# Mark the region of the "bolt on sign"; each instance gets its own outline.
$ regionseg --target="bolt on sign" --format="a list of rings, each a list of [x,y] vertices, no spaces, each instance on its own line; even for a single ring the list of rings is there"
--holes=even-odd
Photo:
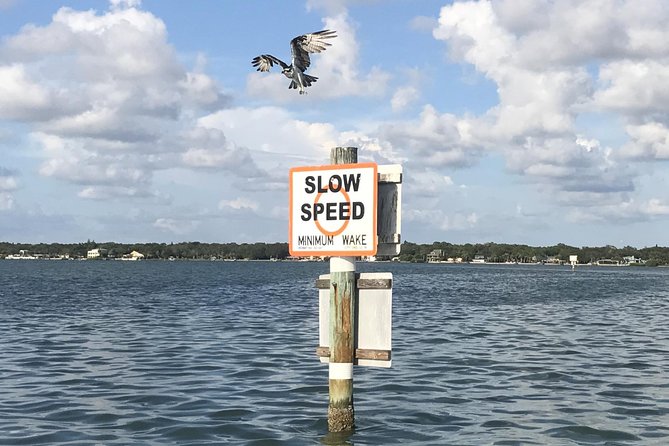
[[[373,163],[350,164],[300,167],[290,169],[289,193],[289,251],[292,256],[358,256],[375,255],[377,247],[377,165]]]

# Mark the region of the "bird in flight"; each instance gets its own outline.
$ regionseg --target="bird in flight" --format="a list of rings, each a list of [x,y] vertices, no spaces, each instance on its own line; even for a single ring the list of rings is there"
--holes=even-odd
[[[306,94],[305,88],[309,86],[319,78],[304,73],[310,65],[310,53],[319,53],[332,45],[326,40],[336,37],[336,32],[329,30],[322,30],[317,32],[301,35],[293,38],[290,43],[292,60],[290,65],[271,55],[265,54],[255,57],[252,61],[252,66],[257,67],[257,71],[268,72],[274,64],[282,66],[282,73],[291,80],[289,89],[298,89],[300,94]]]

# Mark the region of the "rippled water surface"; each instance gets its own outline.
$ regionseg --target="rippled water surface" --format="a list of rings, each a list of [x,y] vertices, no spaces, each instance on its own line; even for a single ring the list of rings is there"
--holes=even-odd
[[[348,436],[327,435],[327,365],[320,364],[314,352],[318,342],[316,276],[327,272],[328,263],[246,262],[108,262],[0,261],[0,444],[156,444],[346,444],[367,445],[408,444],[669,445],[669,268],[569,268],[541,266],[358,264],[358,271],[389,271],[394,274],[393,367],[389,369],[355,368],[356,431]]]

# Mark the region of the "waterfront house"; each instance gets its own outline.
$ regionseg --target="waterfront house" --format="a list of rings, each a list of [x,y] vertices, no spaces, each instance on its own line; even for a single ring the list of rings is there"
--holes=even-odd
[[[623,258],[623,262],[621,262],[625,265],[641,265],[645,264],[645,261],[640,258],[636,258],[635,256],[624,256]]]
[[[471,263],[486,263],[486,259],[485,256],[481,255],[475,255],[475,256]]]
[[[9,260],[27,260],[38,259],[40,255],[35,255],[31,254],[28,250],[19,250],[19,254],[11,254],[6,256],[5,258]]]
[[[97,248],[87,251],[87,259],[98,259],[105,258],[107,255],[107,250],[102,248]]]
[[[435,263],[443,261],[445,257],[444,251],[441,249],[435,249],[430,252],[427,256],[427,262],[430,263]]]
[[[141,253],[137,251],[133,250],[131,253],[123,255],[121,259],[124,260],[128,260],[133,261],[142,260],[146,257]]]

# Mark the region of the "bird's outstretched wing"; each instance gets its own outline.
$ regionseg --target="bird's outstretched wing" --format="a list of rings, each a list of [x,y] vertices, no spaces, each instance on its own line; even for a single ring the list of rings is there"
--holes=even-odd
[[[257,71],[266,72],[270,70],[273,65],[279,65],[284,69],[288,67],[288,65],[279,59],[271,55],[265,54],[253,58],[252,62],[252,66],[257,67]]]
[[[329,30],[323,30],[317,32],[301,35],[291,40],[291,44],[292,64],[304,72],[310,65],[310,53],[319,53],[332,45],[325,40],[336,37],[336,32]]]

